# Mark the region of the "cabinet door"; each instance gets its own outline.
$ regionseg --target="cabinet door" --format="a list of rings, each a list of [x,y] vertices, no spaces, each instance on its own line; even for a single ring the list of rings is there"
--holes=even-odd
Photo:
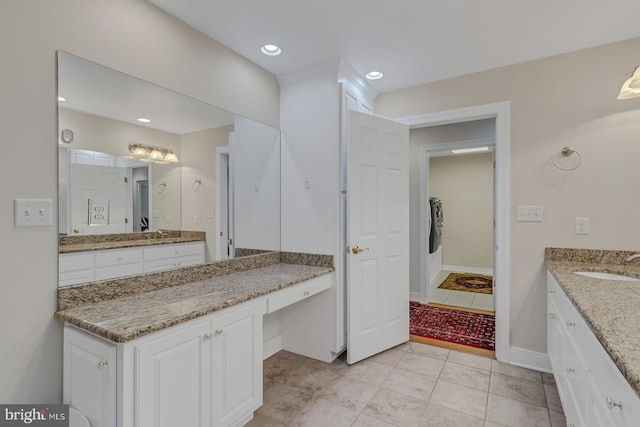
[[[92,427],[116,427],[116,346],[79,331],[72,327],[66,326],[64,330],[64,361],[63,402],[84,414]]]
[[[136,427],[205,427],[210,425],[211,378],[210,327],[209,321],[202,322],[165,334],[152,341],[141,344],[135,348],[135,399]]]
[[[240,420],[244,419],[262,404],[262,316],[265,311],[263,302],[243,307],[217,317],[212,320],[213,342],[212,368],[213,398],[212,426],[219,427],[236,425]]]

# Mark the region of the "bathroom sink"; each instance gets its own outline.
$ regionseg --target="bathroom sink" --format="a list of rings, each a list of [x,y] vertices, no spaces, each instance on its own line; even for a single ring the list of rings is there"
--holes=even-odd
[[[640,281],[640,279],[633,277],[628,276],[609,273],[601,272],[582,271],[578,272],[574,272],[574,274],[593,278],[609,280],[626,281]]]

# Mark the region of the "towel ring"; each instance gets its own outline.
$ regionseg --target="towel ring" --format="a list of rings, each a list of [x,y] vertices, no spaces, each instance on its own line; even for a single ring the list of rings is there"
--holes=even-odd
[[[565,146],[560,153],[556,154],[553,159],[553,162],[556,167],[561,170],[568,171],[574,170],[578,168],[582,163],[582,157],[581,153],[569,146]],[[573,155],[573,154],[577,154],[578,158],[578,161],[576,165],[568,168],[562,167],[558,164],[558,160],[561,154],[564,157],[569,157]]]
[[[162,182],[158,184],[157,188],[157,192],[159,193],[163,193],[165,190],[167,186],[167,184],[166,182]]]
[[[196,190],[197,192],[202,184],[202,181],[199,179],[198,179],[194,181],[192,185],[192,191],[196,192]]]

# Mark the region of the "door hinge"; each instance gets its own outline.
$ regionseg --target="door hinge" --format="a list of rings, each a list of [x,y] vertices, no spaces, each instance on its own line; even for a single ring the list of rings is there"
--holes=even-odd
[[[124,182],[127,183],[128,182],[128,178],[126,177],[124,177]]]
[[[125,224],[128,224],[128,218],[125,218]]]
[[[496,162],[494,159],[493,163],[493,167],[495,170],[496,166]]]

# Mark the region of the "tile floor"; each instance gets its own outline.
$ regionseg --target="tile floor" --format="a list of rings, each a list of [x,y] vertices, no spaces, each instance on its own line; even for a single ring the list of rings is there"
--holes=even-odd
[[[490,311],[494,311],[493,300],[493,295],[443,289],[439,289],[438,287],[452,271],[442,270],[433,281],[429,289],[428,302],[443,304],[461,307]]]
[[[280,352],[264,361],[264,405],[256,411],[249,427],[296,426],[358,427],[367,426],[405,426],[428,427],[465,426],[492,427],[565,426],[566,422],[552,375],[517,367],[482,357],[412,342],[408,342],[348,367],[342,357],[329,364],[284,351]]]

